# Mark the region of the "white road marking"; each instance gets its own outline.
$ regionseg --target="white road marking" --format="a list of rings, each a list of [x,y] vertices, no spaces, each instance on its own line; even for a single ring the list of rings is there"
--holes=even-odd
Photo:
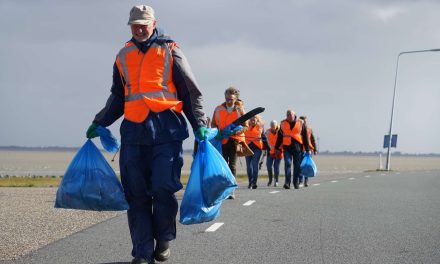
[[[256,200],[251,200],[247,201],[247,202],[242,205],[244,206],[248,206],[252,205],[255,201]]]
[[[351,177],[353,178],[349,178],[349,180],[355,180],[355,178]]]
[[[204,231],[206,232],[214,232],[221,227],[224,223],[218,222],[220,223],[215,223],[209,227],[209,228]]]
[[[330,182],[332,183],[337,183],[338,181],[337,180],[333,180],[333,181]]]
[[[315,186],[319,186],[321,184],[318,183],[316,183],[311,185]]]
[[[279,193],[281,191],[271,191],[273,192],[269,192],[272,194]]]
[[[370,175],[367,175],[364,177],[369,178],[370,178]]]

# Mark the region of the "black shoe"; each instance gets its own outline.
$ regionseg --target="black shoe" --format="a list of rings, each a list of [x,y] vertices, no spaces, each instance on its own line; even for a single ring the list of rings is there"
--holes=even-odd
[[[258,186],[255,184],[253,186],[252,184],[252,189],[257,189]]]
[[[249,189],[253,186],[252,185],[250,182],[248,185],[248,189]]]
[[[162,262],[168,260],[170,256],[169,241],[157,241],[156,243],[156,247],[154,253],[154,258],[158,261]]]
[[[269,182],[268,181],[267,186],[271,186],[271,184],[273,183]]]
[[[133,261],[132,259],[131,264],[151,264],[155,262],[148,262],[148,260],[144,258],[133,258]]]
[[[285,189],[290,189],[290,186],[286,184],[284,184],[283,187]]]
[[[299,189],[299,185],[298,184],[294,184],[294,189]]]
[[[308,187],[308,183],[306,181],[304,184],[304,187]]]

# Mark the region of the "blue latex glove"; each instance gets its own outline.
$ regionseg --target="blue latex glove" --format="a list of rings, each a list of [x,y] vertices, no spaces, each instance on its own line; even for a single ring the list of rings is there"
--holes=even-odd
[[[202,126],[203,127],[200,127],[196,130],[195,135],[196,136],[198,140],[203,140],[208,132],[208,129],[206,127]]]
[[[97,123],[93,122],[89,127],[86,133],[87,138],[91,139],[92,138],[98,137],[99,135],[96,130],[99,125]]]

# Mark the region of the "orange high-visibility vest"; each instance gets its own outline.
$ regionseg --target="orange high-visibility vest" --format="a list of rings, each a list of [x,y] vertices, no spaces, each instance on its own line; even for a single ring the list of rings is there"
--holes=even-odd
[[[254,143],[259,149],[262,149],[263,147],[263,143],[261,138],[262,128],[258,125],[253,126],[255,127],[250,127],[246,130],[245,134],[246,144]]]
[[[302,134],[303,120],[299,119],[297,119],[293,128],[291,129],[290,130],[290,125],[288,121],[287,120],[283,120],[280,125],[280,129],[282,129],[283,135],[283,145],[287,146],[291,145],[291,138],[293,138],[298,142],[303,145]]]
[[[214,119],[213,121],[216,125],[219,130],[223,130],[224,129],[234,121],[242,115],[242,113],[235,106],[235,109],[229,113],[228,112],[225,106],[223,104],[216,107],[214,113]],[[236,136],[232,136],[230,137],[240,141],[244,141],[244,133],[242,133]],[[226,144],[227,143],[229,138],[226,138],[222,140],[222,144]]]
[[[270,147],[270,154],[274,155],[275,153],[275,147],[277,139],[278,131],[277,131],[274,133],[273,133],[271,128],[270,128],[266,130],[265,134],[268,140],[268,143]]]
[[[140,52],[136,46],[131,41],[126,43],[125,47],[121,49],[116,58],[116,63],[120,73],[125,81],[125,87],[124,85],[125,94],[124,115],[127,120],[138,123],[143,122],[147,117],[150,111],[159,112],[170,109],[180,113],[182,110],[183,105],[182,101],[178,100],[176,88],[172,80],[172,74],[173,58],[171,54],[172,50],[176,45],[175,43],[153,43],[149,50],[145,53]]]

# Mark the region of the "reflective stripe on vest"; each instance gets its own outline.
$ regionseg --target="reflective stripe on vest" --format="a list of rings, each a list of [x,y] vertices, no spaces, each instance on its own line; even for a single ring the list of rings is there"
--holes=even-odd
[[[294,126],[293,129],[290,129],[290,123],[285,120],[281,121],[280,128],[282,129],[283,133],[283,145],[287,146],[291,145],[291,138],[295,138],[294,139],[301,144],[303,144],[302,136],[301,134],[303,125],[303,121],[299,119],[299,120],[296,121]]]
[[[184,104],[178,99],[176,89],[172,80],[172,69],[173,59],[171,55],[171,50],[175,44],[161,44],[153,43],[149,50],[145,53],[140,52],[132,42],[128,42],[124,48],[119,53],[116,59],[116,63],[121,74],[125,81],[124,91],[125,95],[124,114],[125,118],[133,122],[140,123],[146,119],[150,111],[159,112],[170,109],[180,113]]]
[[[221,105],[217,106],[214,112],[214,119],[213,121],[216,125],[219,130],[223,130],[224,129],[234,121],[241,116],[241,112],[236,108],[234,108],[234,110],[229,113],[228,112],[224,105]],[[230,137],[241,141],[244,141],[244,134],[240,135]],[[228,142],[228,138],[222,140],[222,144],[226,144]]]
[[[268,140],[268,143],[270,147],[270,154],[275,154],[275,147],[277,139],[278,133],[278,131],[277,131],[274,133],[273,134],[270,128],[266,130],[265,134]]]
[[[253,127],[250,127],[246,130],[245,135],[246,140],[246,144],[254,143],[259,149],[262,149],[263,147],[263,143],[261,137],[262,128],[258,125],[257,125]]]

